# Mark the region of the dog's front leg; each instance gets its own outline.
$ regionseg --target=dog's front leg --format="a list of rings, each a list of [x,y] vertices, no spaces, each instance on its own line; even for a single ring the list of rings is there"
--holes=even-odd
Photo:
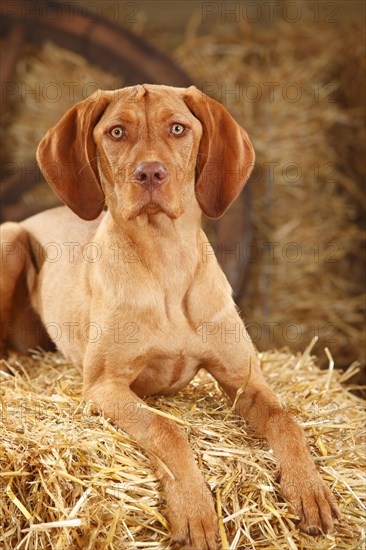
[[[147,452],[155,464],[157,473],[164,486],[167,503],[167,515],[171,528],[173,540],[186,547],[203,550],[217,550],[217,519],[211,494],[199,470],[187,440],[175,423],[145,408],[142,400],[133,392],[125,381],[103,375],[94,381],[88,375],[88,368],[84,375],[84,396],[100,406],[105,416],[134,438]]]
[[[232,339],[222,332],[216,335],[214,348],[217,361],[207,368],[233,403],[238,414],[245,418],[251,426],[267,439],[274,453],[279,471],[282,494],[290,502],[293,512],[300,517],[300,527],[309,534],[313,534],[332,532],[334,528],[332,514],[339,519],[340,513],[334,496],[324,483],[314,464],[302,429],[281,405],[278,398],[265,381],[260,369],[253,346],[242,322],[234,313],[228,323],[221,323],[221,327],[231,330]],[[233,325],[240,323],[240,339],[235,339]]]

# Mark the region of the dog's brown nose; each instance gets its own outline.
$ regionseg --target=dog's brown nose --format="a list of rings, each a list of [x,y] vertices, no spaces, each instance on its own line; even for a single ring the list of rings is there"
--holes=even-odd
[[[136,182],[147,188],[153,188],[158,186],[165,182],[167,178],[168,173],[166,168],[162,164],[158,162],[141,162],[136,168],[134,172],[134,178]]]

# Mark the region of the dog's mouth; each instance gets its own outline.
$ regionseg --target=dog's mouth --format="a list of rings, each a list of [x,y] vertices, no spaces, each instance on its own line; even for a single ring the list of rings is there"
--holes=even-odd
[[[145,205],[140,209],[139,214],[143,214],[145,213],[151,215],[155,215],[165,210],[161,207],[162,206],[153,201],[151,202],[150,202]]]
[[[154,216],[158,214],[163,213],[167,215],[170,219],[175,219],[179,216],[181,212],[167,201],[161,194],[153,191],[151,192],[143,193],[143,195],[130,213],[128,217],[129,221],[135,219],[139,216],[145,214],[149,216]]]

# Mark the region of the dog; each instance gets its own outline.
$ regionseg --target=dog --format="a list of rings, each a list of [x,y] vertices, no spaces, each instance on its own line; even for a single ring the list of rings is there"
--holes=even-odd
[[[172,540],[188,548],[212,550],[217,548],[217,520],[213,500],[185,437],[175,423],[143,406],[143,397],[158,394],[171,395],[183,389],[202,367],[211,374],[234,405],[237,412],[268,441],[277,461],[282,493],[299,519],[299,526],[309,534],[331,533],[340,514],[334,495],[323,482],[313,462],[303,432],[281,404],[264,379],[253,346],[234,303],[230,287],[201,228],[202,212],[213,219],[221,216],[240,193],[253,168],[255,156],[249,137],[224,107],[192,86],[186,89],[157,85],[141,85],[113,91],[99,91],[73,106],[40,142],[36,156],[45,178],[65,205],[36,215],[20,223],[5,222],[0,231],[5,248],[1,277],[2,346],[20,350],[52,340],[67,359],[83,368],[83,396],[99,405],[104,415],[130,435],[149,453],[164,488]],[[20,327],[32,325],[32,334],[20,335]]]

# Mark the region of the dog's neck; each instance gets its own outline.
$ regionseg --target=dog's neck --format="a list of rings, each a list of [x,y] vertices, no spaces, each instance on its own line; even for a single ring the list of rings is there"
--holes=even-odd
[[[198,204],[186,209],[177,219],[171,219],[164,212],[152,215],[144,214],[139,215],[133,220],[115,220],[109,210],[105,215],[98,232],[107,247],[112,243],[119,244],[123,247],[132,246],[143,258],[150,258],[152,266],[160,258],[164,257],[169,265],[167,254],[172,259],[180,255],[185,258],[190,264],[197,255],[201,231],[201,211]]]

